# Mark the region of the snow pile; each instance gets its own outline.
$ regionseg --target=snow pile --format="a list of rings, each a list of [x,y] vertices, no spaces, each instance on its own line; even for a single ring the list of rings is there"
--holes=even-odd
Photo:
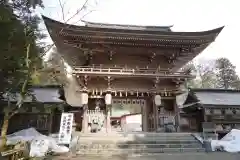
[[[240,152],[240,130],[236,129],[232,129],[231,131],[220,140],[212,140],[211,142],[212,150],[215,151],[218,149],[222,149],[224,151],[233,153]]]
[[[7,136],[7,145],[13,145],[21,141],[32,141],[35,137],[44,136],[41,134],[33,128],[31,128],[27,129],[21,130],[12,134]]]
[[[69,148],[65,147],[66,146],[61,146],[57,144],[57,139],[52,137],[43,135],[41,134],[33,128],[28,128],[30,129],[27,129],[19,131],[7,136],[7,143],[8,145],[12,144],[12,145],[17,143],[21,141],[27,141],[31,143],[30,146],[30,157],[41,157],[45,156],[47,152],[62,153],[64,153],[69,152]]]

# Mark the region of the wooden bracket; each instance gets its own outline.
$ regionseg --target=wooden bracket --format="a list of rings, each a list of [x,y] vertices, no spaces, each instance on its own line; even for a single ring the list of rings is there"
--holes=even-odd
[[[84,86],[87,87],[88,83],[88,79],[89,79],[87,75],[84,75],[84,81],[83,79],[84,83]]]
[[[113,57],[113,53],[114,55],[113,51],[110,51],[109,54],[109,60],[112,61]]]
[[[154,88],[156,89],[159,82],[160,82],[160,78],[159,77],[156,77],[155,81],[154,79]]]

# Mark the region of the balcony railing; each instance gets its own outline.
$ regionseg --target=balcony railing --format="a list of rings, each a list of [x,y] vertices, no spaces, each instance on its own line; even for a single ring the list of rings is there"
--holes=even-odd
[[[162,70],[158,69],[144,68],[137,68],[133,69],[129,68],[121,68],[115,67],[111,68],[93,67],[88,67],[83,66],[79,67],[75,67],[73,73],[76,74],[83,74],[101,76],[115,76],[134,77],[150,77],[169,78],[192,78],[195,76],[187,74],[184,72],[175,72],[173,73],[166,69]]]

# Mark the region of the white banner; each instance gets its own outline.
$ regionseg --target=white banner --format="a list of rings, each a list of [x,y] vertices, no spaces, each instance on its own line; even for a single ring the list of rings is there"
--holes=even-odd
[[[62,113],[61,120],[59,135],[59,144],[70,144],[72,132],[72,128],[74,115],[73,113]]]

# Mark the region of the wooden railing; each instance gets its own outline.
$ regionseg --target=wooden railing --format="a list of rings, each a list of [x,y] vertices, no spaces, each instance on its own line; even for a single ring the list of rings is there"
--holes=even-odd
[[[149,68],[117,68],[119,67],[107,68],[98,67],[92,66],[94,67],[79,66],[81,67],[75,67],[73,73],[76,74],[84,74],[100,76],[123,76],[142,77],[146,77],[146,76],[150,77],[169,78],[175,78],[179,77],[184,78],[192,78],[195,76],[187,74],[183,72],[175,72],[173,73],[168,70],[157,69]]]
[[[94,121],[92,120],[96,120],[98,123],[102,123],[105,119],[105,116],[104,111],[98,110],[87,110],[88,122],[90,123]]]
[[[160,114],[158,115],[158,126],[156,127],[163,127],[166,125],[164,124],[172,123],[174,126],[176,123],[175,124],[176,116],[175,114],[168,113],[164,113],[166,114]],[[150,114],[148,117],[148,130],[153,131],[154,131],[158,128],[154,128],[154,119],[157,118],[157,117],[154,116],[154,114]]]
[[[8,132],[10,134],[17,131],[28,128],[33,127],[39,131],[40,132],[44,134],[45,134],[49,133],[51,126],[51,115],[47,113],[21,113],[14,115],[11,119],[9,123],[9,127]],[[3,114],[0,114],[0,126],[3,122],[3,118],[2,120]],[[57,125],[59,124],[54,124]]]
[[[175,125],[175,117],[177,117],[173,114],[171,115],[167,115],[161,114],[159,115],[158,116],[159,120],[158,124],[159,122],[159,126],[164,127],[164,125],[168,123],[173,123],[171,124]]]

